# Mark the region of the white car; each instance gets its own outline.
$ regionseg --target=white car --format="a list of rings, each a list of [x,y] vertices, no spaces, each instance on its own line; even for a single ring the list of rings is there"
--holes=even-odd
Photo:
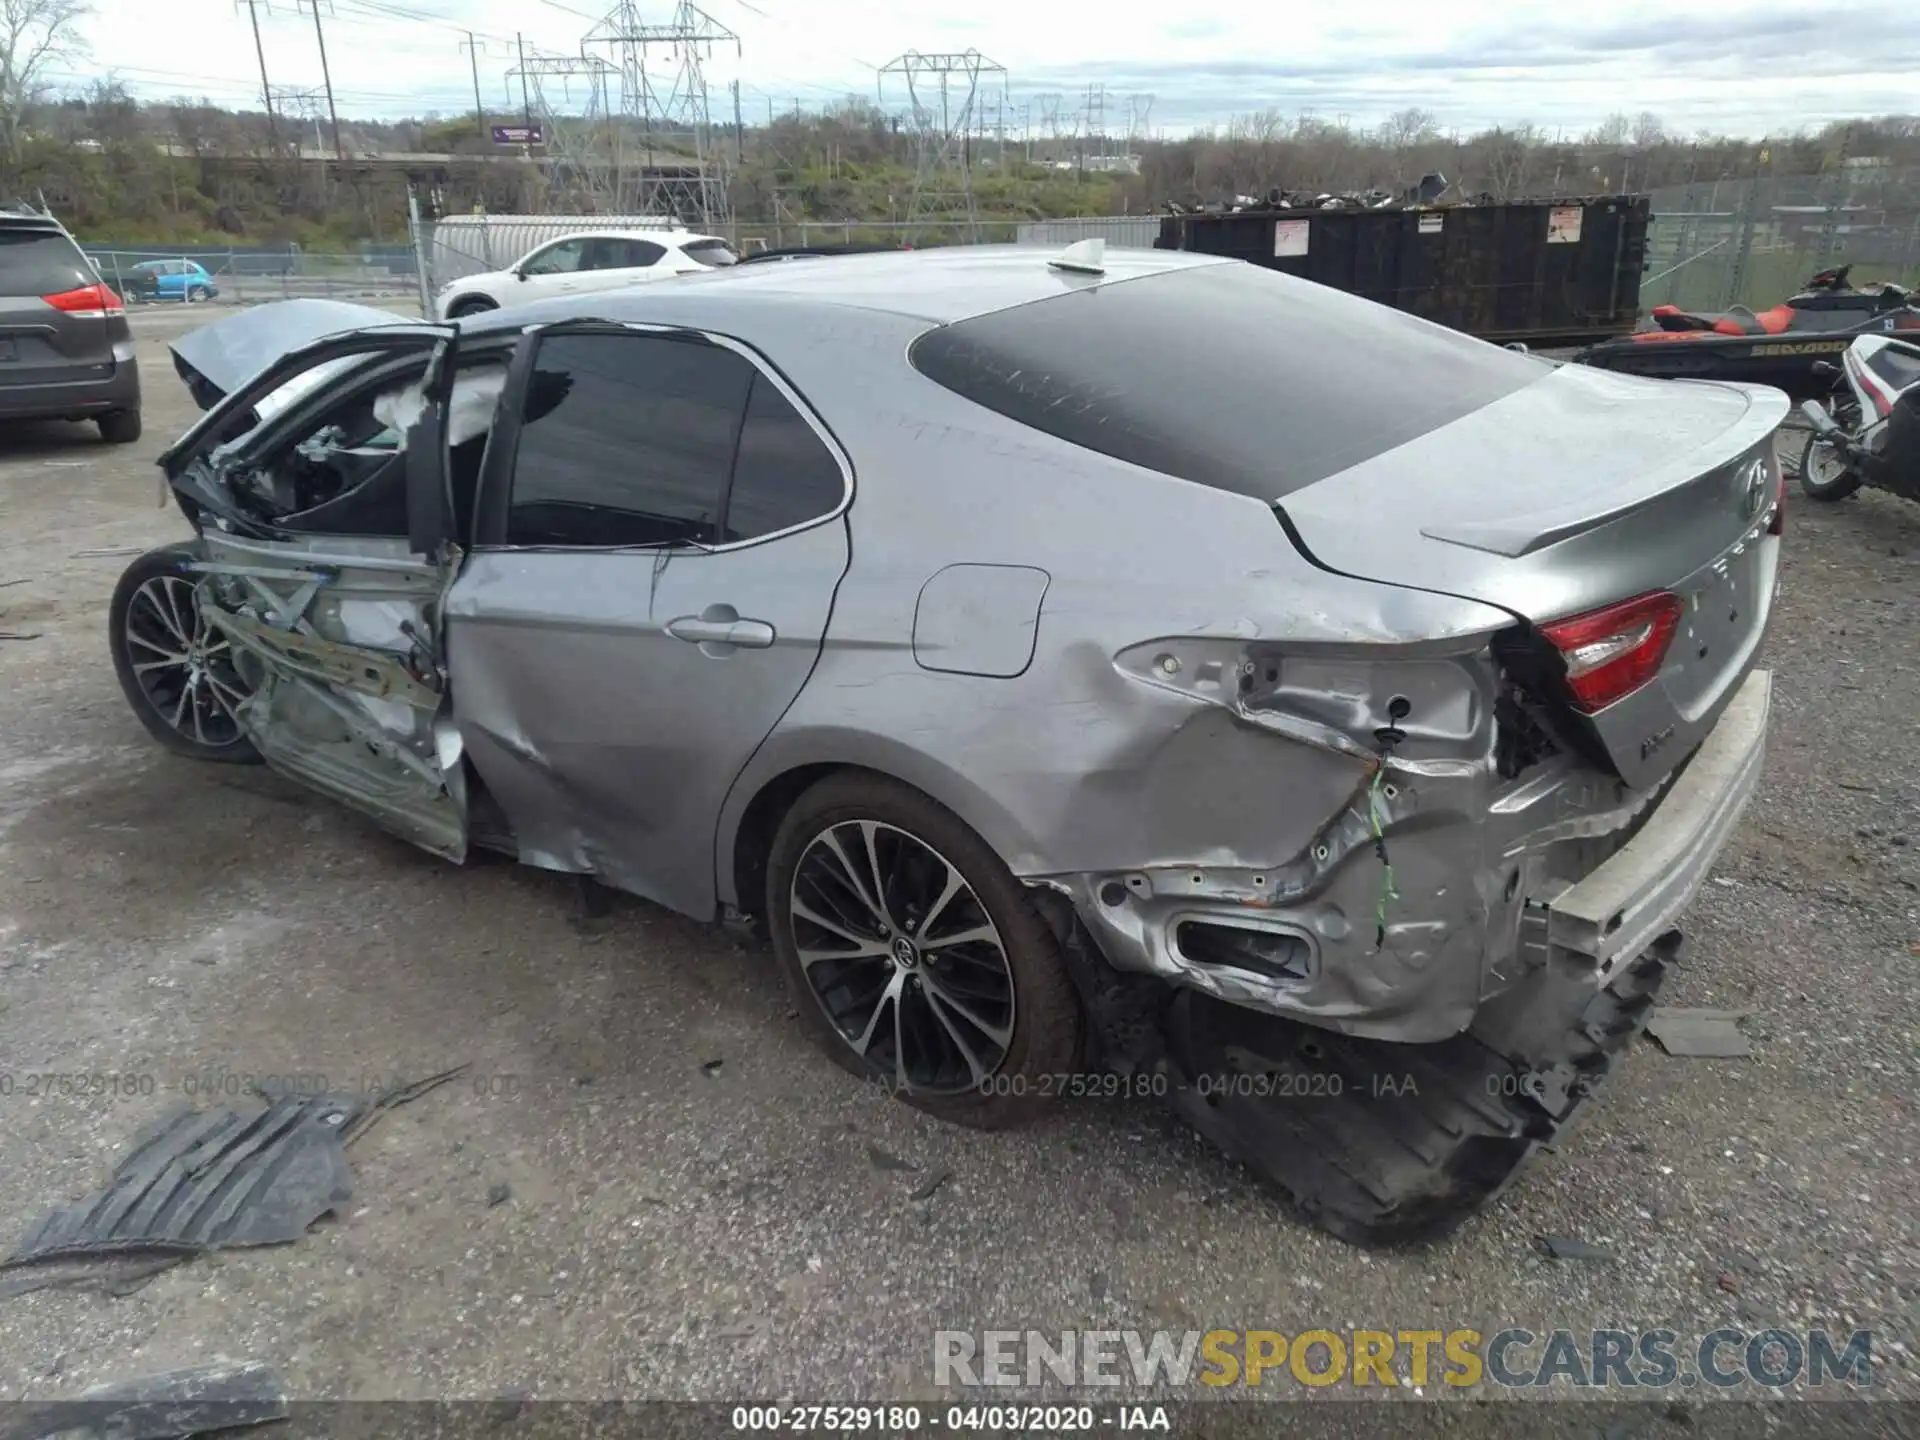
[[[509,269],[465,276],[442,288],[435,298],[436,318],[444,320],[560,295],[609,290],[737,263],[738,255],[724,238],[682,230],[600,231],[567,236],[536,247]]]

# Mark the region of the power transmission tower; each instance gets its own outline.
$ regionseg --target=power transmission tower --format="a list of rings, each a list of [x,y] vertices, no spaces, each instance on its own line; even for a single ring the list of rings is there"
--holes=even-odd
[[[1139,145],[1150,138],[1149,120],[1155,97],[1152,93],[1140,93],[1130,97],[1128,105],[1128,120],[1127,151],[1129,155],[1137,154]]]
[[[1057,92],[1039,94],[1035,99],[1039,107],[1040,127],[1045,138],[1049,141],[1056,142],[1061,138],[1060,109],[1063,97]]]
[[[909,236],[917,226],[931,222],[957,222],[964,226],[969,239],[978,239],[978,217],[972,182],[972,149],[968,138],[976,123],[982,75],[994,77],[1004,90],[1006,68],[982,56],[976,49],[963,52],[924,53],[911,50],[880,67],[878,78],[884,104],[884,87],[889,74],[903,79],[915,130],[916,171],[908,216]]]
[[[638,213],[671,215],[710,229],[727,224],[731,217],[724,148],[714,146],[703,63],[716,44],[732,43],[739,53],[740,36],[686,0],[679,0],[668,24],[643,24],[635,0],[621,0],[583,39],[583,47],[609,45],[617,56],[620,81],[620,120],[614,186],[617,203]],[[676,65],[670,84],[662,91],[647,68],[650,52],[665,50]],[[635,163],[627,158],[636,131],[641,146]]]
[[[320,204],[325,205],[327,198],[327,184],[325,147],[321,124],[325,101],[323,92],[317,88],[270,85],[265,92],[269,105],[287,122],[290,133],[289,155],[293,163],[292,174],[298,184],[301,173],[301,135],[306,126],[312,125],[316,148],[315,163],[316,189]]]
[[[619,69],[603,58],[582,55],[562,56],[527,54],[506,75],[510,93],[516,81],[522,90],[523,103],[540,125],[547,159],[548,203],[559,213],[591,213],[619,209],[612,150],[607,133],[613,119],[608,97],[620,77]],[[576,103],[576,89],[585,95]]]
[[[1104,159],[1106,153],[1105,120],[1105,100],[1104,85],[1098,82],[1091,82],[1088,87],[1081,128],[1087,144],[1082,147],[1082,157],[1084,162],[1087,146],[1096,146],[1095,162]]]

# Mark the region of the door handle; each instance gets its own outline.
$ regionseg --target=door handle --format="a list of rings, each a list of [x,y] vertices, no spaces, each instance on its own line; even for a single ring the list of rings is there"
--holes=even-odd
[[[724,655],[736,648],[762,649],[772,647],[777,634],[771,624],[757,619],[742,618],[731,605],[709,605],[697,616],[683,616],[670,621],[665,627],[668,634],[682,641],[698,644],[710,655]]]

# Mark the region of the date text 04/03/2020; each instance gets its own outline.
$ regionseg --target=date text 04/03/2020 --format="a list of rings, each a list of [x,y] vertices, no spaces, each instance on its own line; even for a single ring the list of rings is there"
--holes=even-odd
[[[944,1431],[955,1433],[1027,1433],[1062,1434],[1103,1430],[1171,1431],[1171,1421],[1163,1405],[974,1405],[931,1407],[907,1405],[855,1406],[797,1405],[739,1406],[732,1411],[732,1429],[743,1432],[878,1433],[894,1435]]]

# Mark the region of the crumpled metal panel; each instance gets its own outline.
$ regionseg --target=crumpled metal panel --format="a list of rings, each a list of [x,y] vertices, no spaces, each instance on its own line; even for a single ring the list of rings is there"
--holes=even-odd
[[[23,1406],[7,1425],[0,1425],[0,1440],[164,1440],[269,1423],[289,1417],[284,1381],[276,1368],[260,1361],[197,1367],[93,1386],[76,1399]]]
[[[362,1107],[357,1101],[335,1096],[307,1096],[278,1100],[256,1114],[185,1110],[168,1116],[143,1133],[103,1190],[78,1202],[52,1210],[31,1227],[6,1264],[81,1253],[115,1253],[153,1246],[217,1249],[285,1243],[298,1239],[316,1219],[352,1197],[352,1176],[342,1145],[343,1133]]]

